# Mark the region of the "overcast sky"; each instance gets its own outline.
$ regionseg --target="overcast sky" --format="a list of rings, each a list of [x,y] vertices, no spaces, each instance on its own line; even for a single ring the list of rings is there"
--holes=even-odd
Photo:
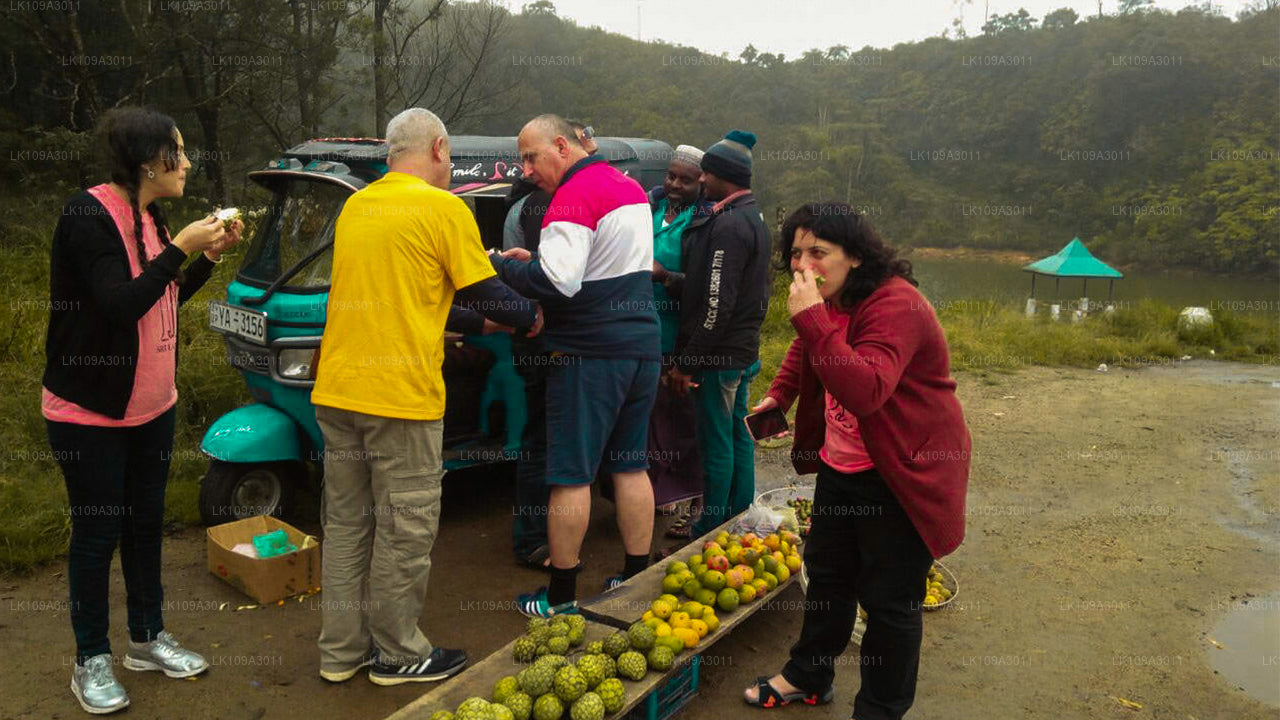
[[[963,6],[951,0],[733,0],[553,0],[559,16],[572,19],[582,26],[595,26],[636,38],[638,26],[642,40],[659,39],[692,46],[713,54],[727,52],[734,58],[749,42],[762,52],[784,53],[793,59],[808,49],[844,44],[855,50],[867,46],[881,48],[938,35],[963,12],[965,30],[975,36],[983,23],[984,0]],[[1082,2],[1067,0],[988,0],[991,14],[1006,14],[1024,6],[1037,20],[1058,7],[1072,7],[1082,16],[1097,14],[1097,0]],[[1246,3],[1241,0],[1215,2],[1226,16],[1233,17]],[[1156,7],[1174,11],[1191,3],[1185,0],[1157,0]],[[1104,13],[1115,14],[1117,0],[1103,0]],[[517,13],[527,0],[507,0],[505,4]]]

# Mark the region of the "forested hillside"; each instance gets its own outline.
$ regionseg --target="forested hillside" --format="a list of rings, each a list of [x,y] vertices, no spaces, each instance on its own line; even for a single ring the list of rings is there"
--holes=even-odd
[[[243,172],[308,135],[373,135],[387,116],[412,103],[437,109],[455,133],[513,134],[532,114],[553,111],[584,119],[606,135],[641,135],[706,147],[733,126],[756,132],[756,185],[770,213],[813,199],[841,199],[860,206],[895,244],[1053,250],[1077,234],[1112,261],[1249,272],[1274,271],[1280,264],[1280,164],[1277,160],[1280,99],[1280,8],[1260,9],[1232,20],[1199,7],[1176,12],[1140,11],[1083,19],[1064,9],[1040,21],[1023,13],[994,18],[977,38],[933,38],[890,48],[822,48],[793,59],[745,48],[739,57],[711,56],[687,47],[641,42],[558,18],[550,2],[531,3],[518,15],[491,4],[429,1],[318,2],[124,0],[120,3],[84,4],[78,13],[8,8],[1,33],[9,53],[0,130],[9,157],[0,177],[7,186],[60,196],[72,185],[89,181],[87,131],[105,108],[144,100],[174,114],[206,168],[191,192],[231,202],[244,192]]]

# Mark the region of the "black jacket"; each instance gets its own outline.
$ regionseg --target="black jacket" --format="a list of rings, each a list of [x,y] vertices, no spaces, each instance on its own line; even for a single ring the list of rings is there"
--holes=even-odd
[[[187,255],[169,242],[162,215],[154,203],[147,208],[167,247],[149,263],[141,275],[133,279],[123,239],[107,209],[87,191],[74,196],[65,204],[53,236],[50,271],[50,315],[46,344],[46,367],[41,384],[54,394],[91,411],[117,419],[124,417],[132,392],[138,357],[137,323],[163,295],[169,283],[175,281]],[[194,295],[208,279],[215,264],[201,255],[186,267],[185,279],[178,292],[179,305]]]
[[[770,240],[754,194],[747,194],[736,199],[713,215],[707,208],[694,217],[682,238],[683,273],[672,273],[667,285],[672,297],[680,297],[681,316],[675,349],[675,363],[682,371],[746,369],[758,360],[760,328],[765,317],[769,295],[768,271]]]

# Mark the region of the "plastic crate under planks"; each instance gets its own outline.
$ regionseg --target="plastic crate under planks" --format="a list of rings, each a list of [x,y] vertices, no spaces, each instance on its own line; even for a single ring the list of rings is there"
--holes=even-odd
[[[700,656],[695,654],[689,660],[680,663],[680,668],[663,684],[657,688],[627,714],[623,720],[666,720],[673,716],[696,696],[698,691]]]

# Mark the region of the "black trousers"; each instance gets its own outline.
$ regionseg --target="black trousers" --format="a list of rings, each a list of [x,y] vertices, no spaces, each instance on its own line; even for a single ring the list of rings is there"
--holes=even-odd
[[[173,407],[150,422],[134,427],[102,427],[47,421],[48,439],[62,470],[69,498],[71,534],[68,556],[68,578],[70,594],[70,617],[77,644],[77,663],[99,654],[110,653],[108,593],[112,556],[119,545],[127,598],[127,622],[132,641],[148,642],[164,629],[162,616],[161,551],[166,486],[174,434],[175,411]]]
[[[547,506],[551,489],[546,482],[547,433],[546,428],[546,367],[536,362],[540,356],[529,354],[524,356],[518,370],[525,383],[527,412],[526,424],[522,433],[521,450],[517,463],[516,504],[513,526],[513,546],[517,559],[525,559],[540,546],[548,544],[547,527]]]
[[[810,534],[804,546],[804,561],[809,579],[802,631],[782,672],[787,681],[807,692],[822,693],[833,684],[836,666],[854,662],[842,656],[850,639],[859,602],[869,615],[857,662],[862,683],[854,702],[853,715],[858,720],[896,720],[903,717],[914,701],[922,635],[922,604],[932,556],[882,476],[875,469],[847,475],[824,465],[817,476]]]

